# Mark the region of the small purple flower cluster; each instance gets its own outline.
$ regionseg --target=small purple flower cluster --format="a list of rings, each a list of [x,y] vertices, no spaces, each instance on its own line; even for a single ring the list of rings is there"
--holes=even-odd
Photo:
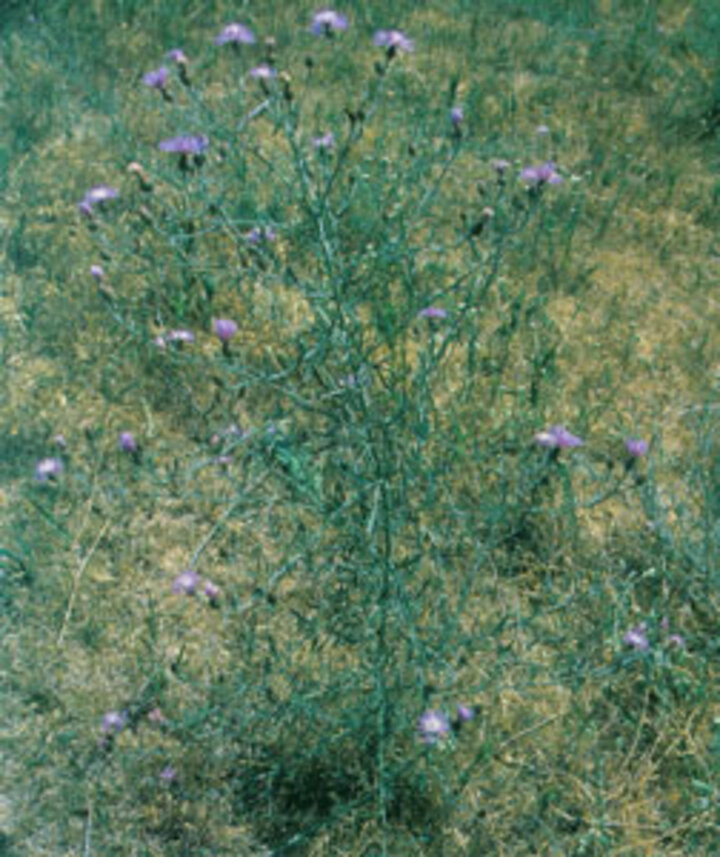
[[[584,441],[573,434],[563,425],[556,425],[538,433],[534,437],[535,443],[542,447],[555,450],[579,447],[584,445]],[[631,460],[636,460],[647,454],[649,447],[648,443],[641,439],[632,437],[625,440],[625,449]]]
[[[90,216],[93,214],[95,205],[102,205],[111,200],[116,199],[119,195],[118,190],[108,185],[102,184],[94,186],[86,192],[82,200],[78,204],[78,208],[83,215]]]
[[[256,246],[266,243],[271,243],[275,241],[277,236],[273,228],[271,227],[253,227],[245,236],[249,244]]]
[[[434,306],[429,306],[422,309],[418,312],[418,317],[428,319],[446,319],[448,315],[447,311],[442,308]]]
[[[58,479],[62,474],[64,470],[64,465],[62,460],[57,457],[49,457],[38,461],[35,467],[35,477],[38,482],[44,483]]]
[[[104,735],[113,735],[118,733],[124,729],[128,721],[128,715],[127,711],[120,712],[115,710],[111,710],[104,715],[101,722],[101,730]]]
[[[376,32],[373,38],[373,44],[379,47],[383,47],[387,49],[388,56],[392,56],[397,52],[402,52],[409,53],[414,51],[414,42],[408,38],[405,34],[398,30],[392,29],[387,30],[380,30]]]
[[[651,649],[651,643],[648,634],[648,623],[644,621],[631,628],[623,635],[622,641],[624,645],[638,652],[645,653]],[[684,637],[678,633],[668,634],[670,623],[667,617],[663,617],[660,624],[662,634],[661,641],[664,645],[678,649],[685,650],[687,646]]]
[[[456,709],[456,715],[453,721],[441,710],[433,709],[425,711],[417,720],[417,729],[421,742],[428,745],[433,745],[444,740],[454,731],[459,731],[465,723],[472,721],[476,716],[475,708],[460,703]]]
[[[309,29],[311,33],[317,36],[332,37],[334,33],[348,30],[348,20],[346,16],[339,12],[329,9],[318,10],[313,16]],[[393,29],[376,31],[372,42],[377,46],[386,48],[390,52],[412,52],[415,44],[401,31]],[[226,44],[241,45],[248,45],[256,43],[256,38],[252,30],[246,25],[235,22],[225,26],[220,33],[214,40],[216,45],[221,46]]]
[[[316,150],[330,150],[334,148],[335,142],[334,134],[332,132],[328,132],[323,135],[312,138],[311,143]]]
[[[207,580],[203,582],[197,572],[194,569],[190,568],[184,571],[174,579],[171,589],[173,594],[194,596],[202,584],[203,588],[202,591],[212,606],[216,606],[219,601],[221,593],[221,588],[211,581]]]
[[[200,155],[209,147],[209,140],[207,136],[203,135],[184,135],[163,140],[158,144],[158,148],[162,151],[170,153],[175,153],[183,155]]]
[[[180,346],[194,343],[196,339],[195,334],[191,331],[184,329],[171,330],[164,334],[156,337],[153,341],[156,346],[162,349],[166,348],[168,344],[176,344]]]
[[[252,79],[266,81],[273,79],[277,77],[277,70],[271,66],[266,64],[262,64],[251,69],[249,75]]]
[[[537,444],[543,447],[553,449],[573,448],[584,445],[584,441],[570,432],[563,425],[557,425],[535,435],[534,439]]]
[[[143,83],[150,88],[164,91],[167,85],[169,74],[168,69],[163,66],[155,70],[149,72],[144,75],[142,79]]]
[[[238,326],[235,321],[228,319],[215,319],[213,322],[213,329],[215,334],[223,344],[227,344],[238,332]]]
[[[256,40],[255,36],[251,29],[244,24],[236,23],[231,23],[223,28],[223,29],[214,41],[217,46],[221,46],[227,44],[233,44],[237,45],[246,44],[254,44]]]
[[[310,28],[311,33],[317,36],[322,36],[331,37],[333,33],[346,30],[348,26],[348,19],[343,15],[333,10],[328,9],[319,11],[314,14]]]
[[[543,164],[535,166],[529,166],[522,170],[521,177],[525,182],[534,187],[538,188],[546,184],[555,185],[564,183],[563,177],[555,170],[555,165],[551,160]]]
[[[118,439],[118,445],[121,451],[130,454],[136,454],[139,449],[137,442],[133,434],[127,430],[119,434]]]

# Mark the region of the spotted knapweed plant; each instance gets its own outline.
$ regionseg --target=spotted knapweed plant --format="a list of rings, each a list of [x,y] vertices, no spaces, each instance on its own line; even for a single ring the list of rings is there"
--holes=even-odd
[[[524,784],[539,795],[513,842],[554,824],[568,833],[553,850],[584,853],[573,836],[603,801],[555,814],[553,771],[587,765],[580,799],[604,777],[605,737],[586,714],[598,697],[625,712],[610,720],[608,745],[632,755],[652,720],[653,742],[663,738],[662,703],[694,684],[679,673],[695,655],[682,615],[662,629],[647,606],[682,588],[665,574],[672,561],[711,567],[712,545],[694,537],[692,552],[673,542],[671,520],[679,515],[655,487],[656,444],[625,435],[642,415],[624,414],[610,431],[594,390],[577,395],[580,372],[556,316],[580,312],[563,301],[586,196],[569,150],[531,167],[563,140],[559,118],[550,135],[529,120],[526,145],[518,129],[479,136],[482,100],[470,82],[427,72],[433,33],[392,18],[373,34],[365,19],[322,8],[296,22],[293,38],[260,25],[209,21],[206,32],[158,48],[128,83],[127,133],[121,146],[86,164],[66,205],[69,240],[85,254],[73,274],[87,294],[88,308],[64,339],[86,368],[86,395],[99,397],[111,415],[45,428],[25,469],[27,504],[56,542],[27,536],[50,557],[57,543],[71,560],[52,646],[111,647],[113,658],[86,657],[100,690],[52,717],[80,719],[47,746],[84,746],[69,766],[84,773],[82,799],[73,796],[69,827],[82,815],[85,850],[110,807],[135,802],[142,832],[187,853],[355,852],[360,837],[371,854],[458,852],[461,842],[484,853],[501,846],[483,832],[501,821]],[[607,570],[587,546],[599,505],[606,503],[620,544],[629,514],[642,517],[643,537],[658,543],[658,567],[629,562],[609,588]],[[498,89],[485,105],[514,117],[517,106]],[[249,828],[255,841],[245,849],[217,844]],[[561,724],[570,710],[579,725],[564,747]],[[62,428],[61,459],[43,447]],[[84,336],[86,321],[103,334],[99,344]],[[334,76],[344,64],[354,72],[338,87]],[[548,768],[545,746],[560,747]],[[54,705],[54,692],[29,696]],[[641,758],[654,763],[652,740]]]

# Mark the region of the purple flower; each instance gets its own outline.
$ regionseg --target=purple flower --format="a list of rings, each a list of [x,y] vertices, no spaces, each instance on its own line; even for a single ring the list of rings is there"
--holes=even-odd
[[[443,319],[447,318],[448,314],[446,310],[435,306],[429,306],[422,309],[418,312],[418,317],[430,319]]]
[[[464,113],[463,108],[459,106],[454,106],[450,111],[450,120],[452,125],[456,130],[460,128],[464,120]]]
[[[219,587],[215,584],[210,581],[206,581],[204,587],[203,591],[206,597],[212,602],[217,602],[220,596],[221,591]]]
[[[499,176],[502,176],[510,166],[510,162],[505,159],[496,159],[491,162],[491,165],[496,172],[497,172]]]
[[[169,51],[166,55],[167,58],[176,63],[180,64],[184,64],[188,61],[186,56],[181,49],[176,48]]]
[[[678,634],[673,634],[668,637],[668,644],[676,647],[682,649],[686,649],[686,643],[685,638]]]
[[[128,431],[120,433],[118,440],[119,447],[123,452],[130,453],[136,453],[138,450],[138,445],[132,433]]]
[[[197,136],[180,136],[164,140],[159,143],[158,148],[164,152],[177,153],[184,155],[195,155],[200,154],[208,148],[209,144],[208,136],[202,135]]]
[[[105,275],[102,267],[98,265],[92,265],[90,268],[90,273],[93,278],[98,281],[103,279]]]
[[[257,80],[269,80],[277,77],[277,70],[271,66],[263,63],[262,65],[252,68],[249,73],[250,77]]]
[[[127,713],[111,710],[104,715],[101,722],[101,729],[103,733],[107,735],[111,734],[115,734],[121,731],[127,724]]]
[[[217,337],[224,343],[229,342],[236,334],[238,330],[238,326],[235,321],[228,319],[216,319],[213,323],[213,329]]]
[[[404,34],[400,31],[392,29],[390,30],[380,30],[376,32],[373,38],[373,45],[387,48],[389,54],[393,54],[398,51],[403,52],[412,52],[414,49],[414,43]]]
[[[167,84],[168,76],[168,69],[165,67],[161,67],[145,74],[142,79],[143,83],[148,87],[163,90]]]
[[[328,132],[324,135],[312,138],[311,142],[314,148],[320,150],[328,150],[333,148],[335,144],[334,134],[332,132]]]
[[[457,706],[457,720],[461,723],[470,721],[474,719],[476,715],[475,708],[461,704]]]
[[[529,184],[538,187],[547,184],[559,184],[563,183],[563,178],[556,172],[554,163],[550,161],[540,165],[527,167],[521,171],[521,178]]]
[[[194,595],[196,591],[200,581],[199,575],[192,569],[187,569],[175,578],[172,585],[172,593],[178,594]]]
[[[53,440],[57,446],[64,450],[67,446],[67,439],[63,434],[59,433],[53,437]]]
[[[581,446],[585,443],[583,440],[569,432],[564,426],[558,425],[549,428],[547,431],[536,434],[534,438],[535,442],[546,448],[571,448]]]
[[[149,712],[147,716],[148,720],[153,723],[160,724],[167,723],[167,719],[162,711],[158,706]]]
[[[451,730],[451,725],[449,719],[442,711],[434,710],[428,710],[421,715],[417,723],[417,728],[422,742],[428,744],[433,744],[447,736]]]
[[[265,242],[273,242],[276,238],[276,232],[270,227],[255,227],[246,234],[246,240],[251,244],[256,246]]]
[[[172,782],[176,780],[177,776],[176,770],[170,764],[162,769],[159,775],[160,779],[166,782]]]
[[[625,442],[625,447],[628,454],[631,458],[639,458],[644,456],[647,452],[649,447],[647,442],[638,438],[628,438]]]
[[[231,23],[224,28],[219,35],[215,38],[214,43],[219,46],[229,43],[238,44],[252,44],[256,41],[253,33],[249,27],[239,23]]]
[[[36,480],[43,483],[48,481],[56,479],[62,474],[64,467],[62,460],[56,457],[50,457],[40,460],[35,467],[35,476]]]
[[[106,185],[98,185],[91,188],[85,195],[85,200],[91,204],[100,203],[119,197],[118,191],[113,187]]]
[[[97,185],[88,190],[78,206],[81,212],[91,216],[94,204],[101,204],[118,197],[119,193],[115,188],[107,185]]]
[[[177,330],[172,330],[167,333],[165,338],[168,342],[191,343],[195,342],[195,336],[191,331],[183,329],[175,329]]]
[[[346,17],[340,13],[329,9],[319,11],[314,14],[310,28],[310,30],[314,35],[330,37],[334,31],[343,31],[347,29],[348,25],[348,21]]]
[[[624,644],[638,651],[644,652],[649,650],[650,646],[646,633],[647,628],[646,623],[641,623],[628,631],[622,638]]]

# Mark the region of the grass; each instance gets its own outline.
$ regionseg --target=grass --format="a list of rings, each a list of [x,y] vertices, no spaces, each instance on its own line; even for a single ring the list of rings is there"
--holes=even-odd
[[[328,40],[308,34],[309,4],[158,3],[12,3],[2,26],[4,139],[0,311],[3,356],[0,521],[5,722],[0,851],[15,854],[261,855],[713,854],[717,839],[718,338],[718,15],[712,3],[508,2],[398,3],[352,3],[350,29]],[[207,134],[210,146],[196,158],[159,152],[157,143],[180,134]],[[215,46],[212,39],[232,20],[247,22],[261,37],[254,46]],[[371,46],[374,31],[397,25],[416,42],[411,54]],[[584,440],[579,447],[549,448],[536,437],[559,423]],[[552,159],[563,183],[532,185],[520,172]],[[164,61],[170,69],[169,99],[140,80]],[[117,187],[118,198],[77,211],[89,187]],[[284,75],[263,84],[248,77],[267,53]],[[178,45],[188,54],[189,87],[163,55]],[[33,471],[47,457],[62,461],[62,473],[40,481]],[[216,319],[234,320],[238,332],[224,344],[213,331]],[[632,458],[624,444],[632,436],[648,441],[647,453]],[[435,711],[438,732],[423,733],[423,713]],[[193,331],[192,343],[169,342],[168,331]],[[454,105],[464,107],[460,133],[448,118]],[[120,432],[132,432],[138,450],[120,448]],[[332,131],[333,147],[312,144]]]

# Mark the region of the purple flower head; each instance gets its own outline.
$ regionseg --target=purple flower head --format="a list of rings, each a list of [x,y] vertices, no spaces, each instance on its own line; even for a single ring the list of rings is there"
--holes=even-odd
[[[631,458],[642,458],[648,451],[649,446],[647,442],[638,438],[628,438],[625,442],[625,447],[628,454]]]
[[[188,62],[187,58],[182,49],[175,48],[169,51],[166,55],[167,58],[172,61],[179,64],[184,64]]]
[[[549,428],[547,431],[536,434],[534,438],[535,442],[546,448],[572,448],[584,445],[583,440],[569,432],[564,426],[558,425]]]
[[[434,306],[429,306],[422,309],[418,312],[418,317],[429,319],[446,319],[448,315],[447,311],[442,308]]]
[[[248,27],[239,23],[232,23],[224,27],[219,35],[215,38],[214,43],[219,46],[229,43],[236,44],[254,44],[256,40],[252,30]]]
[[[200,581],[199,575],[193,569],[187,569],[175,578],[172,585],[172,593],[178,594],[194,595],[196,591]]]
[[[451,730],[451,725],[449,719],[442,711],[434,710],[428,710],[421,715],[417,722],[417,728],[422,742],[428,744],[433,744],[447,736]]]
[[[463,108],[459,106],[454,106],[450,111],[450,120],[452,125],[455,129],[459,129],[462,124],[464,120],[464,113]]]
[[[668,637],[668,644],[680,649],[686,649],[686,642],[684,637],[678,634],[673,634]]]
[[[638,651],[644,652],[649,650],[650,644],[646,634],[646,623],[642,623],[630,629],[623,637],[622,640],[624,644]]]
[[[229,342],[236,334],[238,330],[238,326],[235,321],[228,319],[215,319],[213,323],[213,329],[217,337],[224,343]]]
[[[153,723],[159,724],[163,724],[167,722],[167,719],[162,711],[158,706],[149,712],[147,716],[148,720]]]
[[[554,163],[550,161],[540,165],[528,167],[522,170],[521,177],[525,182],[536,187],[548,184],[559,184],[563,183],[563,178],[556,172]]]
[[[85,195],[85,200],[90,204],[102,203],[118,197],[119,193],[115,188],[107,185],[98,185],[91,188]]]
[[[91,215],[95,204],[102,204],[110,200],[117,198],[119,194],[117,190],[107,185],[97,185],[88,190],[84,197],[78,205],[79,210],[84,214]]]
[[[43,483],[47,481],[57,479],[63,473],[64,467],[62,460],[56,457],[49,457],[38,461],[35,467],[35,476],[36,480]]]
[[[90,273],[92,277],[96,280],[102,280],[105,276],[103,268],[99,265],[92,265],[90,268]]]
[[[169,73],[167,67],[161,67],[145,74],[142,79],[143,83],[148,87],[163,90],[167,83]]]
[[[127,724],[127,713],[111,710],[104,715],[101,722],[101,730],[106,735],[115,734],[121,731]]]
[[[65,449],[67,446],[67,439],[63,434],[59,433],[52,438],[56,445],[62,449]]]
[[[202,153],[209,147],[209,140],[207,136],[202,135],[196,136],[180,136],[164,140],[159,143],[158,148],[165,152],[176,153],[184,155],[197,155]]]
[[[348,25],[348,21],[346,17],[340,13],[328,9],[316,12],[313,17],[310,30],[315,36],[326,36],[330,37],[334,31],[343,31],[347,29]]]
[[[492,168],[494,169],[499,176],[503,176],[504,174],[511,165],[509,161],[505,159],[494,159],[491,163]]]
[[[130,453],[136,453],[138,450],[138,445],[132,433],[128,431],[120,433],[118,440],[118,446],[123,452]]]
[[[275,241],[276,237],[275,231],[270,227],[255,227],[247,233],[246,238],[249,243],[256,246],[262,243]]]
[[[170,765],[163,768],[159,775],[160,779],[166,782],[172,782],[176,780],[177,776],[176,770]]]
[[[332,132],[328,132],[323,135],[312,138],[311,142],[314,148],[318,150],[328,150],[333,148],[335,144],[334,134]]]
[[[376,32],[373,38],[373,45],[387,48],[388,52],[404,52],[408,53],[414,51],[414,42],[400,31],[392,29],[390,30],[380,30]]]
[[[168,342],[187,343],[191,343],[195,342],[195,336],[191,331],[183,329],[170,330],[166,335],[166,339]]]
[[[212,602],[217,602],[220,596],[221,591],[219,587],[215,584],[210,581],[206,581],[204,587],[203,591],[206,597]]]
[[[249,73],[250,77],[257,80],[269,80],[277,77],[277,70],[271,66],[266,64],[262,64],[251,69]]]
[[[468,722],[474,719],[476,715],[476,711],[473,707],[460,704],[457,707],[457,720],[461,723]]]

